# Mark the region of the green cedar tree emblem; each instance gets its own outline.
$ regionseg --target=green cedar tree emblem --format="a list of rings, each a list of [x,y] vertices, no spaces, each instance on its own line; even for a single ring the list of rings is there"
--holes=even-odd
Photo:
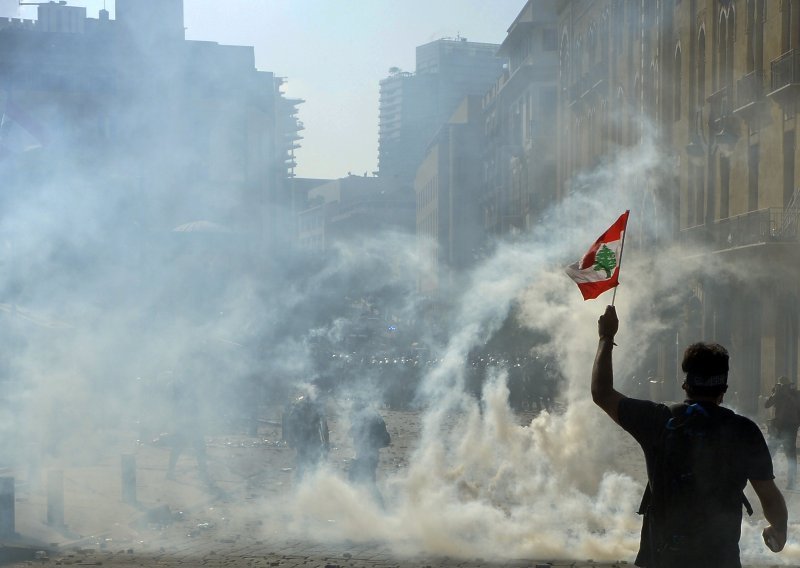
[[[611,277],[612,271],[617,265],[615,252],[603,244],[599,251],[596,254],[595,259],[595,263],[593,267],[594,271],[605,270],[607,279]]]

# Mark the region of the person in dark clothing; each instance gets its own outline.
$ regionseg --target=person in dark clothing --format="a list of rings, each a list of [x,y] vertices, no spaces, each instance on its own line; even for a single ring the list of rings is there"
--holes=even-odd
[[[356,454],[349,471],[349,479],[354,482],[363,484],[369,487],[377,502],[382,504],[382,497],[377,487],[377,468],[379,464],[379,449],[389,446],[391,439],[385,421],[378,411],[362,402],[358,402],[354,405],[350,418],[351,426],[349,431]]]
[[[329,450],[329,432],[328,425],[324,410],[321,404],[307,394],[297,398],[289,408],[283,423],[285,429],[283,436],[288,445],[296,450],[295,467],[295,481],[300,481],[308,471],[317,468],[326,457]]]
[[[782,551],[787,537],[787,511],[784,498],[774,482],[771,458],[761,431],[751,420],[720,406],[727,388],[728,353],[721,345],[710,343],[699,343],[689,346],[684,353],[681,369],[687,374],[683,386],[688,400],[672,408],[654,402],[629,398],[616,391],[613,384],[612,350],[619,323],[614,306],[608,306],[598,321],[599,344],[592,371],[591,389],[593,401],[638,441],[644,451],[649,484],[640,511],[644,516],[641,544],[635,565],[650,568],[740,568],[739,547],[745,484],[749,481],[760,501],[768,525],[761,534],[767,546],[774,552]]]
[[[800,399],[798,393],[793,387],[787,376],[781,376],[774,388],[770,396],[765,402],[765,408],[774,407],[774,417],[769,424],[769,442],[773,455],[776,450],[782,450],[786,456],[788,464],[787,489],[795,489],[797,470],[797,446],[796,442],[798,430],[800,426]]]

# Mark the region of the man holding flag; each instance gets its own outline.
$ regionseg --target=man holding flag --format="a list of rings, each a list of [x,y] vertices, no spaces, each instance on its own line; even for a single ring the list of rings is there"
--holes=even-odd
[[[612,351],[619,323],[614,306],[608,306],[598,321],[599,343],[592,370],[591,391],[593,401],[640,444],[645,456],[649,482],[638,513],[644,515],[639,553],[634,565],[650,568],[741,568],[739,546],[743,505],[751,515],[753,511],[743,492],[748,480],[759,499],[767,525],[762,534],[765,543],[772,552],[780,552],[786,543],[788,516],[785,501],[774,481],[772,461],[761,431],[751,420],[721,406],[727,385],[729,355],[723,346],[713,343],[695,343],[685,350],[681,368],[686,374],[683,385],[687,398],[684,403],[670,407],[659,403],[626,397],[614,388],[613,379]]]

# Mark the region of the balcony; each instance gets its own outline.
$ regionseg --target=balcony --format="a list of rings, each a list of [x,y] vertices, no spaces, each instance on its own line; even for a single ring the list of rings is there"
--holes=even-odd
[[[731,90],[726,86],[709,96],[707,100],[710,106],[710,132],[715,138],[717,145],[728,150],[732,149],[738,139],[738,130],[732,110]]]
[[[722,252],[744,247],[774,243],[795,243],[800,242],[798,238],[798,222],[800,213],[797,209],[774,208],[765,208],[725,219],[716,220],[712,225],[701,225],[680,230],[680,244],[706,247],[714,252]]]
[[[569,95],[570,107],[577,111],[590,104],[598,98],[608,94],[608,67],[605,62],[601,62],[594,65],[589,71],[585,73],[574,83],[569,87]]]
[[[762,70],[750,72],[742,77],[737,81],[736,98],[736,105],[733,111],[735,115],[739,116],[745,120],[750,120],[756,113],[762,105],[764,98],[764,75]]]
[[[781,105],[791,101],[795,100],[800,86],[800,50],[794,49],[785,53],[771,62],[771,80],[769,96]]]

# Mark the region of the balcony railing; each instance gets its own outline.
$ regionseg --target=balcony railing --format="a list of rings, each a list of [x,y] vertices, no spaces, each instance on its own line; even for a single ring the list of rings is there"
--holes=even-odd
[[[574,105],[593,95],[600,95],[605,87],[607,90],[608,65],[604,62],[600,62],[591,67],[589,71],[582,74],[580,78],[570,86],[569,93],[570,104]]]
[[[740,78],[737,82],[737,87],[736,110],[742,109],[754,104],[761,100],[763,96],[763,71],[753,71]]]
[[[710,105],[710,117],[711,123],[714,127],[716,133],[725,129],[728,120],[732,114],[732,108],[731,99],[729,95],[729,88],[726,85],[708,97],[708,101]]]
[[[793,85],[800,84],[800,50],[792,49],[771,62],[771,95],[789,86]]]
[[[694,245],[706,247],[713,251],[723,251],[741,247],[761,244],[787,242],[794,243],[798,242],[798,219],[800,211],[782,208],[765,208],[725,219],[718,220],[710,225],[701,225],[681,230],[680,238],[683,245]]]

